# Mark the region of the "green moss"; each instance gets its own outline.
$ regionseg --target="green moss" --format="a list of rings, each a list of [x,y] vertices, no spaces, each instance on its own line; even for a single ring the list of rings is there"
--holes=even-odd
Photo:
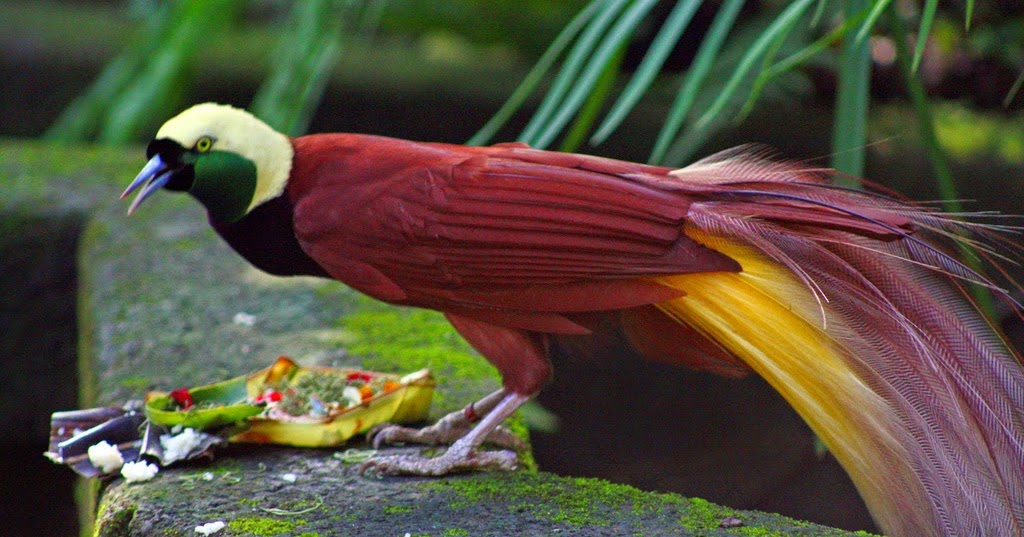
[[[258,537],[270,537],[287,533],[293,532],[297,524],[292,521],[275,519],[266,517],[245,517],[235,519],[229,522],[228,526],[235,534],[244,535],[254,535]]]
[[[202,241],[194,239],[181,239],[173,242],[173,248],[178,251],[183,252],[189,252],[200,249],[204,244]]]
[[[590,478],[557,478],[544,474],[517,473],[499,476],[475,476],[424,485],[434,494],[452,493],[448,506],[455,510],[473,510],[482,505],[504,505],[513,516],[522,519],[534,518],[555,524],[579,528],[602,528],[602,532],[629,535],[632,531],[642,535],[654,520],[678,521],[687,534],[721,533],[754,537],[784,536],[796,528],[813,526],[785,518],[750,512],[742,512],[716,505],[702,499],[687,499],[677,495],[645,492],[632,487]],[[728,529],[720,528],[721,522],[730,516],[745,521],[748,525]],[[825,528],[810,528],[810,535],[847,535],[844,531]]]
[[[456,495],[449,507],[456,508],[468,508],[481,502],[500,501],[508,504],[511,512],[519,512],[555,523],[562,523],[574,526],[605,526],[620,519],[624,510],[634,515],[659,512],[666,507],[682,506],[684,501],[680,496],[644,492],[632,487],[589,478],[555,479],[532,473],[516,473],[499,478],[483,477],[462,479],[427,485],[428,488],[453,491]]]
[[[141,376],[133,376],[129,377],[126,377],[119,380],[118,384],[125,389],[142,395],[152,386],[151,380],[147,377]]]
[[[505,425],[513,433],[526,441],[529,447],[529,442],[530,434],[525,422],[520,413],[518,412],[505,421]],[[536,472],[538,467],[532,451],[530,448],[518,453],[518,469],[529,472]]]
[[[339,322],[342,332],[342,344],[346,351],[362,358],[363,367],[373,370],[404,373],[424,368],[430,369],[438,380],[439,387],[434,396],[435,409],[445,413],[462,407],[492,388],[490,383],[499,378],[496,370],[459,335],[441,313],[429,310],[396,307],[358,295],[356,311],[341,318]],[[515,434],[528,441],[529,433],[518,414],[505,423]],[[536,463],[529,449],[519,455],[520,468],[531,471],[536,470]]]
[[[78,326],[78,365],[79,404],[84,408],[93,406],[97,403],[98,395],[98,370],[96,366],[94,352],[98,327],[98,323],[94,313],[96,311],[93,294],[88,291],[94,287],[93,274],[86,270],[78,270],[79,288],[76,311]],[[102,233],[104,226],[93,220],[83,231],[80,241],[80,251],[84,251]],[[89,261],[80,258],[80,262],[83,266]]]
[[[65,207],[86,208],[105,198],[116,199],[116,188],[131,180],[131,172],[125,172],[144,163],[140,153],[131,152],[119,147],[108,147],[96,145],[74,145],[62,146],[34,140],[26,141],[3,140],[0,144],[0,190],[5,191],[0,203],[0,209],[19,206],[44,208]]]
[[[442,537],[461,537],[470,535],[470,532],[468,530],[460,528],[451,528],[446,530],[442,533]]]
[[[74,488],[74,502],[78,517],[79,528],[95,528],[99,512],[103,507],[97,508],[101,486],[100,480],[96,479],[89,479],[82,477],[77,477]],[[81,534],[86,536],[88,533],[84,529]]]
[[[96,523],[94,529],[94,535],[108,537],[120,537],[130,535],[130,523],[134,518],[138,507],[133,503],[123,503],[119,502],[116,504],[105,504],[101,505],[96,518]]]
[[[415,510],[414,507],[406,505],[393,505],[384,507],[384,512],[390,515],[411,513]]]
[[[741,526],[732,530],[736,534],[748,537],[787,537],[790,533],[778,530],[760,527],[754,527]]]
[[[685,529],[695,532],[702,530],[717,528],[723,519],[730,516],[735,516],[734,512],[720,507],[705,500],[697,498],[688,499],[689,507],[684,516],[680,519],[680,523]]]
[[[710,532],[724,532],[728,534],[750,537],[785,537],[806,528],[807,534],[821,536],[838,535],[850,535],[851,533],[844,530],[816,526],[808,522],[791,519],[775,515],[769,515],[753,512],[741,512],[714,504],[700,498],[685,499],[684,515],[679,520],[680,525],[689,532],[700,535]],[[733,517],[750,524],[727,529],[720,528],[722,520]],[[865,532],[857,532],[857,535],[872,535]]]
[[[497,372],[463,340],[440,313],[428,310],[393,307],[368,298],[360,298],[359,311],[341,319],[341,327],[345,332],[344,336],[346,349],[351,353],[364,358],[364,366],[370,369],[394,372],[406,372],[427,367],[440,376],[448,375],[462,379],[495,378]]]

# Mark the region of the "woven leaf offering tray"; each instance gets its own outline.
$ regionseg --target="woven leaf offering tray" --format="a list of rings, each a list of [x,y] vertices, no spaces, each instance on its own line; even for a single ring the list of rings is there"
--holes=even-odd
[[[287,357],[281,357],[272,366],[252,374],[205,386],[168,392],[152,392],[146,396],[144,412],[153,423],[167,427],[179,426],[207,430],[237,423],[240,429],[229,436],[230,442],[267,443],[306,447],[336,446],[382,422],[413,423],[426,418],[435,385],[428,370],[422,370],[403,376],[352,369],[300,366]]]

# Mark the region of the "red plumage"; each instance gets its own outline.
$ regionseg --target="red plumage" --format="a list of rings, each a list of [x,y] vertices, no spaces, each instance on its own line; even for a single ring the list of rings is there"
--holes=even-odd
[[[478,147],[421,143],[371,136],[339,134],[306,136],[294,140],[295,156],[287,192],[294,205],[295,233],[304,250],[336,279],[379,299],[400,304],[432,308],[497,327],[549,333],[582,334],[589,330],[572,320],[572,312],[616,310],[660,302],[679,296],[680,292],[643,278],[652,276],[714,270],[739,270],[736,262],[687,238],[681,231],[687,208],[678,196],[631,178],[648,175],[665,175],[671,169],[586,156],[533,150],[518,144]],[[519,366],[503,370],[506,385],[521,386]],[[530,384],[519,391],[534,393],[542,386]]]
[[[790,164],[771,163],[744,150],[723,153],[679,171],[588,156],[538,151],[516,144],[479,148],[351,135],[317,135],[296,139],[294,167],[287,191],[295,206],[295,234],[305,251],[335,278],[384,301],[443,310],[456,328],[502,372],[506,388],[529,396],[539,390],[551,371],[545,355],[545,334],[588,333],[577,313],[619,310],[617,321],[635,347],[647,355],[729,375],[744,374],[750,367],[720,342],[655,308],[685,294],[657,278],[674,274],[740,272],[740,263],[686,234],[687,226],[756,248],[760,253],[790,271],[818,305],[818,322],[827,327],[852,371],[888,406],[892,422],[876,434],[898,437],[896,449],[880,440],[877,457],[893,458],[896,480],[865,478],[857,481],[883,527],[898,534],[1019,532],[1024,515],[1024,451],[1022,413],[1024,378],[1019,361],[956,288],[959,281],[987,282],[942,249],[941,243],[972,229],[942,215],[884,196],[830,187],[819,173]],[[903,487],[884,501],[872,497],[871,487]],[[976,521],[982,513],[996,522]],[[935,274],[954,277],[939,283]]]

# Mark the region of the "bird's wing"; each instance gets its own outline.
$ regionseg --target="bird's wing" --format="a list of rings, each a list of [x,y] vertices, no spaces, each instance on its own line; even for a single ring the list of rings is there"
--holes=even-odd
[[[644,278],[657,275],[738,270],[736,262],[692,240],[682,231],[689,204],[685,195],[666,191],[634,179],[635,174],[665,173],[669,170],[600,158],[536,151],[513,145],[435,158],[424,166],[409,167],[357,189],[324,189],[318,195],[317,214],[306,214],[296,228],[306,251],[336,277],[349,283],[353,269],[373,281],[368,285],[353,285],[380,298],[454,310],[460,307],[563,312],[614,309],[668,300],[675,292]],[[349,207],[343,214],[328,215],[330,207]]]

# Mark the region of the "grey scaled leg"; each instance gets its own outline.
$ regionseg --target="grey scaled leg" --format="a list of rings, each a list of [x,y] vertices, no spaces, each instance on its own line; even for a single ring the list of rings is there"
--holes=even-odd
[[[444,454],[432,458],[408,454],[375,457],[365,462],[361,468],[362,472],[370,471],[379,475],[408,474],[430,476],[438,476],[460,471],[488,469],[511,470],[515,468],[517,460],[515,452],[506,450],[498,451],[482,451],[478,449],[495,429],[524,403],[529,400],[531,396],[500,390],[502,397],[474,428],[456,441]]]

